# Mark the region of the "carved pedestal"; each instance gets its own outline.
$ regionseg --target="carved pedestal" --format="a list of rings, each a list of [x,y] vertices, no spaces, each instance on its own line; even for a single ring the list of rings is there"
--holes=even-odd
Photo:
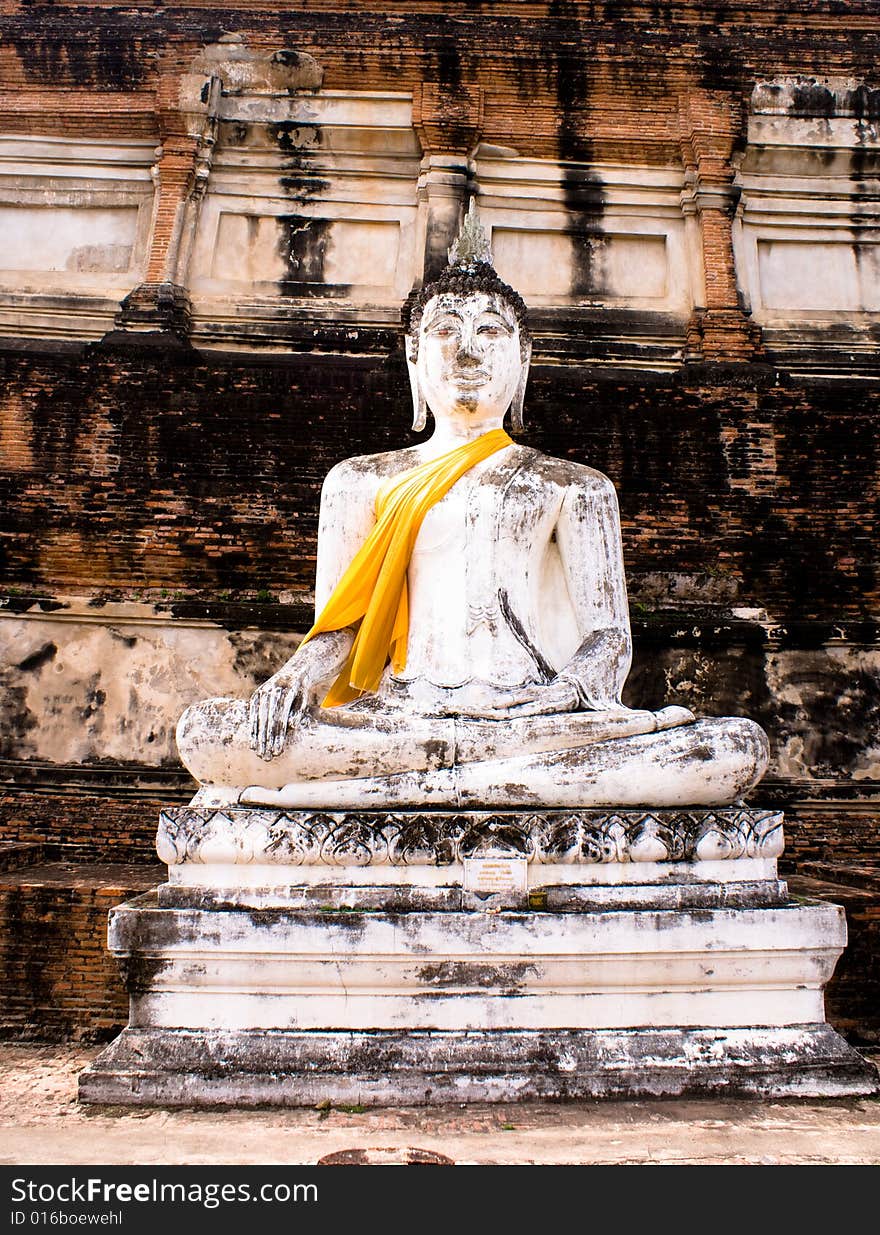
[[[109,936],[131,992],[131,1024],[80,1078],[83,1101],[166,1104],[307,1105],[323,1100],[380,1104],[695,1093],[832,1095],[874,1092],[877,1074],[825,1023],[822,991],[846,942],[844,912],[833,904],[792,902],[775,870],[782,843],[781,814],[738,808],[692,810],[364,813],[176,809],[161,817],[157,851],[169,865],[169,883],[112,911]]]

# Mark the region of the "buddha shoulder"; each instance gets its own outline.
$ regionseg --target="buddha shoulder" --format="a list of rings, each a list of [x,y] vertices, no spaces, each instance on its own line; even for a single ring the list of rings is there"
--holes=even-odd
[[[607,476],[592,467],[570,460],[543,454],[537,451],[529,451],[529,458],[523,462],[518,474],[529,478],[539,485],[564,490],[570,490],[585,497],[610,497],[616,499],[616,492],[613,484]]]
[[[325,478],[322,491],[324,496],[365,488],[376,489],[382,481],[417,465],[419,458],[415,447],[354,457],[343,460],[330,469]]]

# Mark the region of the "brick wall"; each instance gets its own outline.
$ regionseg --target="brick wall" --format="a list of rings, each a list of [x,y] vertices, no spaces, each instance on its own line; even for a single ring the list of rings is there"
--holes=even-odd
[[[77,865],[58,863],[0,875],[0,1035],[61,1039],[67,1037],[107,1039],[128,1023],[128,1003],[116,963],[106,949],[107,915],[111,907],[161,881],[165,868]]]
[[[35,842],[42,844],[47,855],[86,862],[135,863],[155,862],[155,840],[160,809],[172,802],[189,800],[192,790],[183,794],[170,790],[160,798],[120,798],[112,794],[74,790],[63,793],[0,791],[0,840]]]
[[[309,589],[313,580],[318,497],[323,475],[340,458],[408,443],[408,395],[401,351],[379,358],[290,355],[274,363],[215,358],[188,364],[168,356],[145,358],[90,349],[78,356],[41,358],[21,352],[0,356],[0,381],[11,394],[0,406],[13,449],[0,466],[0,575],[24,589],[187,589],[212,595],[232,589]],[[880,408],[880,384],[798,380],[761,371],[702,370],[647,379],[634,373],[610,377],[574,363],[562,368],[535,368],[527,396],[527,444],[595,466],[609,475],[619,490],[628,568],[632,576],[651,571],[707,571],[729,583],[738,604],[765,606],[777,618],[838,618],[864,615],[878,599],[872,549],[878,472],[876,422]]]
[[[845,864],[863,861],[880,864],[880,803],[872,807],[856,801],[849,806],[843,804],[833,808],[801,804],[786,808],[786,822],[785,827],[786,851],[780,865],[783,872],[792,872],[804,869],[809,863],[817,861]]]
[[[829,871],[825,878],[798,876],[790,880],[790,891],[797,896],[820,899],[841,905],[846,913],[848,942],[825,992],[826,1016],[835,1028],[855,1044],[876,1047],[880,1042],[880,866],[876,862],[870,867],[857,869],[856,874],[863,886],[855,886],[844,882],[850,875],[845,867]]]
[[[558,151],[561,105],[568,111],[567,134],[587,142],[601,120],[623,149],[633,141],[634,116],[628,106],[634,80],[639,84],[641,106],[636,123],[657,141],[676,142],[677,112],[676,88],[686,84],[730,92],[768,72],[866,74],[876,69],[878,41],[873,0],[736,0],[710,4],[703,0],[683,0],[675,5],[564,0],[489,6],[459,14],[453,26],[444,0],[376,3],[357,0],[326,0],[280,11],[257,0],[179,5],[152,10],[125,10],[116,5],[59,0],[50,6],[34,6],[26,0],[2,0],[6,34],[0,52],[0,82],[18,97],[18,110],[8,101],[10,120],[26,131],[38,113],[43,128],[61,133],[83,127],[78,108],[58,106],[63,91],[92,94],[92,114],[111,126],[118,111],[160,91],[164,77],[182,72],[202,45],[228,31],[245,31],[256,48],[294,47],[317,57],[325,69],[326,88],[415,89],[427,79],[460,95],[473,88],[485,88],[484,123],[488,140],[510,145],[514,136],[535,157],[553,157]],[[568,90],[564,66],[581,64],[577,91]]]

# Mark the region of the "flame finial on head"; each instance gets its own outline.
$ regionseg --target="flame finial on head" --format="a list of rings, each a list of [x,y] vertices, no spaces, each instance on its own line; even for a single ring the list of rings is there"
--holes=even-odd
[[[448,251],[449,265],[467,270],[473,269],[479,264],[494,265],[489,239],[484,228],[479,219],[476,208],[476,199],[472,197],[458,235]]]

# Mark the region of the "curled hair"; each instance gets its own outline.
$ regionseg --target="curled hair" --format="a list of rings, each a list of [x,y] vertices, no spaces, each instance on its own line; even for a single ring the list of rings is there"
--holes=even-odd
[[[436,280],[424,286],[404,307],[403,316],[405,329],[413,338],[416,349],[419,328],[425,307],[434,297],[447,293],[463,295],[482,293],[499,297],[513,312],[519,328],[521,345],[526,348],[531,338],[527,323],[527,307],[521,296],[509,285],[503,281],[488,262],[478,261],[466,266],[448,265]]]

